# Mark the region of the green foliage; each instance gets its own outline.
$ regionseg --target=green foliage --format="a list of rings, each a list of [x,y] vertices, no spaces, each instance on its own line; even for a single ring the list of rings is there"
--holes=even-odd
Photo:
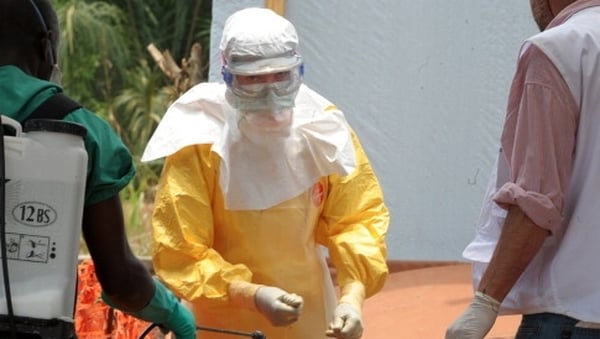
[[[57,7],[61,28],[61,43],[59,51],[59,64],[64,75],[63,80],[63,85],[70,95],[104,117],[109,107],[106,103],[120,91],[125,79],[125,71],[132,63],[133,58],[128,47],[132,36],[128,30],[123,11],[119,8],[106,2],[67,1],[62,0]]]
[[[130,149],[133,154],[141,154],[145,145],[135,142],[132,138],[148,140],[154,128],[149,128],[154,126],[159,122],[166,107],[172,98],[167,95],[165,87],[163,87],[161,82],[162,78],[160,73],[150,68],[144,60],[137,67],[127,72],[127,79],[134,82],[127,83],[125,87],[117,97],[113,100],[113,107],[117,113],[111,119],[113,123],[125,142],[130,145]],[[132,135],[131,131],[137,131]],[[118,114],[126,112],[128,114]]]
[[[125,9],[130,23],[134,25],[134,33],[139,44],[138,48],[143,48],[150,43],[154,43],[162,49],[169,49],[176,61],[185,56],[194,42],[201,42],[203,46],[208,46],[208,42],[210,33],[211,1],[185,0],[113,0],[112,2]]]

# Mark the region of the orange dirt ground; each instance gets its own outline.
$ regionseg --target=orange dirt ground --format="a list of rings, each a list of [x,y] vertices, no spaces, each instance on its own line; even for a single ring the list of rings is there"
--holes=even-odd
[[[365,326],[363,339],[435,339],[444,338],[445,329],[460,315],[470,302],[473,292],[470,277],[470,266],[466,264],[454,264],[441,266],[415,269],[391,273],[383,290],[365,301],[363,310]],[[500,316],[486,339],[506,339],[513,338],[520,321],[520,316]]]
[[[440,266],[424,263],[400,262],[390,262],[390,275],[382,291],[365,301],[363,312],[365,327],[363,339],[443,339],[445,330],[464,310],[472,298],[472,289],[470,279],[470,265],[458,263],[445,264]],[[101,338],[120,339],[137,338],[149,324],[111,309],[101,302],[99,296],[100,292],[91,261],[85,260],[79,266],[78,302],[76,312],[76,329],[80,339],[97,339]],[[486,339],[513,339],[521,316],[500,316]],[[154,332],[146,338],[158,339],[164,337],[159,333]]]

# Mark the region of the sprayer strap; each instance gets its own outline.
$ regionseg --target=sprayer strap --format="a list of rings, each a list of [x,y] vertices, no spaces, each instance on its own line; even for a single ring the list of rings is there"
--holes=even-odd
[[[83,107],[79,103],[71,99],[63,93],[57,93],[51,97],[44,102],[35,110],[32,113],[27,119],[54,119],[61,120],[69,113],[78,108]]]

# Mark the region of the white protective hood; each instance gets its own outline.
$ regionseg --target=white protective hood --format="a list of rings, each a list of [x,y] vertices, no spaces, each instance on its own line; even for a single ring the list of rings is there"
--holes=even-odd
[[[343,176],[350,174],[355,169],[355,156],[350,129],[342,112],[334,108],[333,104],[304,85],[300,87],[294,110],[291,136],[277,147],[256,146],[240,135],[236,112],[225,100],[226,85],[217,83],[202,83],[192,88],[170,106],[150,140],[142,156],[142,161],[149,161],[168,156],[187,146],[198,144],[212,144],[212,150],[221,157],[220,184],[228,209],[265,209],[297,196],[312,186],[321,177],[336,173]]]

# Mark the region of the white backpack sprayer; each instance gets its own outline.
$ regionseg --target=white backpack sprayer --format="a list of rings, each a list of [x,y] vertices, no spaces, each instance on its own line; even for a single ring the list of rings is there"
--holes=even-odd
[[[87,155],[83,140],[86,130],[83,126],[65,121],[41,119],[27,121],[23,126],[15,120],[2,116],[2,136],[0,140],[0,212],[1,264],[2,287],[0,291],[0,338],[75,338],[73,320],[76,295],[77,267],[86,178]]]

